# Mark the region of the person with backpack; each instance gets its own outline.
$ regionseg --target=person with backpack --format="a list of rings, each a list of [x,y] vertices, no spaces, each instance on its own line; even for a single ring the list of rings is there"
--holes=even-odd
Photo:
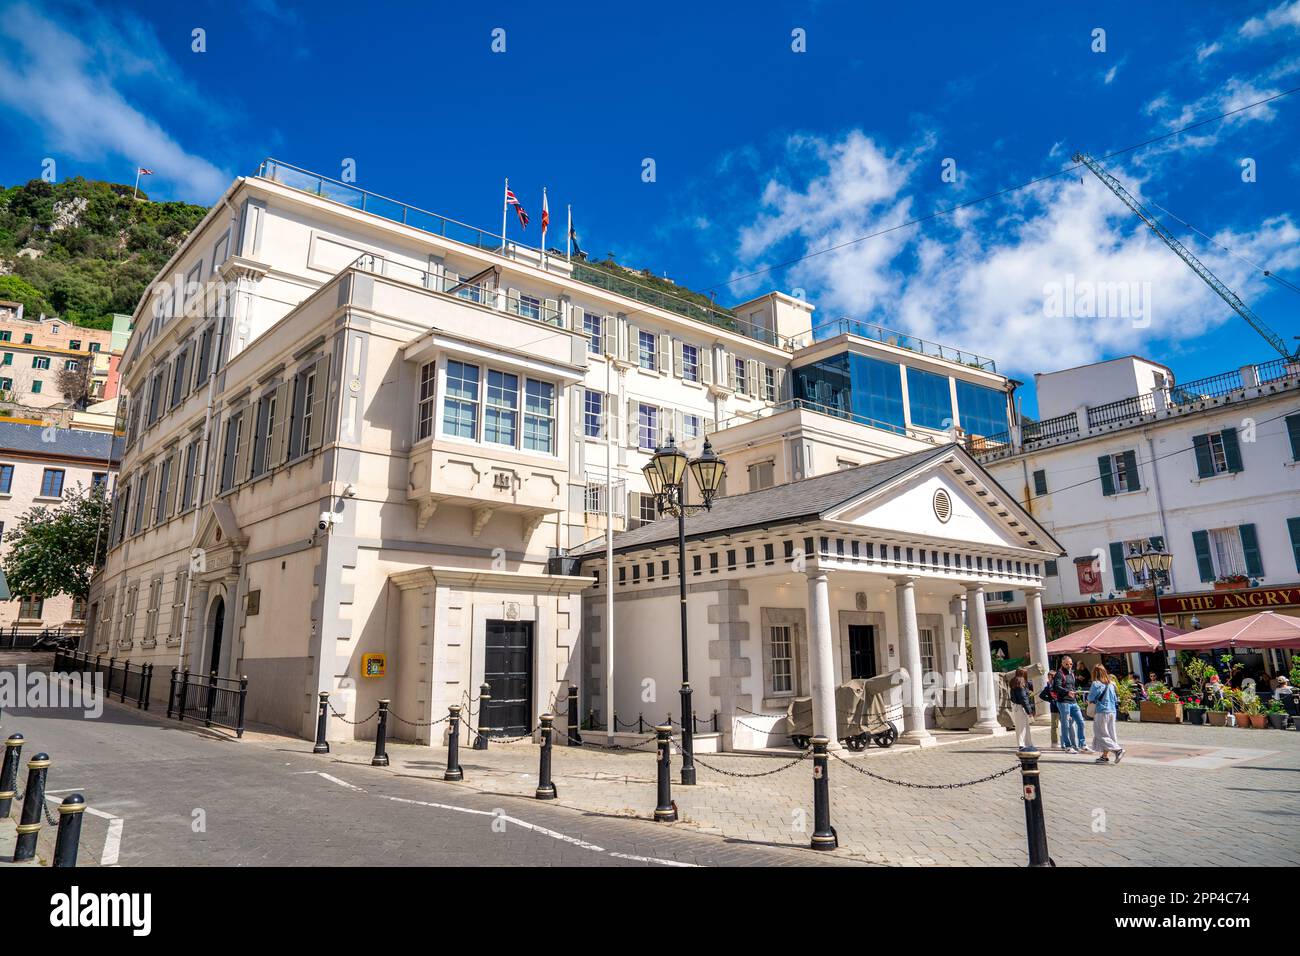
[[[1061,750],[1059,731],[1060,719],[1052,688],[1055,671],[1048,670],[1045,676],[1044,688],[1038,695],[1039,699],[1043,701],[1048,705],[1051,723],[1050,730],[1050,745],[1053,750]]]
[[[1065,752],[1073,754],[1092,752],[1084,740],[1085,729],[1083,716],[1077,701],[1077,687],[1072,658],[1066,656],[1062,660],[1053,682],[1052,688],[1060,717],[1062,747]]]
[[[1099,664],[1092,671],[1093,681],[1088,693],[1088,701],[1095,706],[1093,721],[1093,748],[1101,753],[1095,762],[1099,764],[1109,764],[1108,757],[1112,752],[1115,756],[1115,762],[1117,766],[1125,752],[1118,742],[1116,729],[1117,711],[1117,692],[1114,680],[1103,665]]]

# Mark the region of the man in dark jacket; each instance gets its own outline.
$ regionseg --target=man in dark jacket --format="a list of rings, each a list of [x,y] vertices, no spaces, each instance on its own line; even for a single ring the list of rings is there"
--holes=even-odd
[[[1082,713],[1077,702],[1077,687],[1072,658],[1066,656],[1062,661],[1053,682],[1053,689],[1061,724],[1061,741],[1063,749],[1068,753],[1091,752],[1085,742],[1085,727]]]

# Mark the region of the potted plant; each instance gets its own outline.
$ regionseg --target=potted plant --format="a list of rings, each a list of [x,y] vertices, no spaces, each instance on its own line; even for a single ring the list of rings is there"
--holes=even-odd
[[[1117,682],[1116,686],[1117,692],[1117,705],[1119,719],[1123,720],[1140,721],[1140,711],[1137,704],[1132,676],[1128,676]]]
[[[1210,726],[1223,727],[1227,725],[1227,719],[1230,714],[1230,703],[1225,696],[1215,700],[1212,708],[1206,713],[1206,718]]]
[[[1250,694],[1244,698],[1244,712],[1250,726],[1255,729],[1264,729],[1266,725],[1266,719],[1263,702],[1257,694]]]
[[[1193,695],[1184,700],[1184,711],[1190,724],[1197,725],[1203,725],[1205,721],[1206,709],[1203,704],[1202,699],[1199,695]]]
[[[1140,718],[1142,722],[1182,723],[1182,703],[1174,693],[1161,682],[1153,682],[1147,686],[1147,699],[1140,704]]]
[[[1275,698],[1270,700],[1267,706],[1265,715],[1269,726],[1274,729],[1285,730],[1287,725],[1288,716],[1282,703],[1279,699]]]
[[[1249,578],[1243,574],[1232,574],[1219,577],[1214,583],[1214,588],[1216,591],[1223,590],[1230,590],[1243,589],[1249,586]]]

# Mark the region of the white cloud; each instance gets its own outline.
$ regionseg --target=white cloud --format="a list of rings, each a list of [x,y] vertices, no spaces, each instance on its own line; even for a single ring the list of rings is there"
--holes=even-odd
[[[0,7],[0,40],[7,52],[0,64],[0,103],[33,121],[45,136],[45,147],[82,161],[122,160],[123,176],[133,176],[135,163],[154,169],[156,181],[183,197],[206,202],[220,194],[232,177],[210,162],[185,150],[158,121],[128,100],[126,89],[143,86],[162,100],[198,99],[189,84],[177,73],[148,25],[128,16],[105,17],[87,8],[78,8],[76,16],[85,34],[95,39],[87,43],[37,9],[23,2]]]
[[[1300,30],[1300,0],[1293,0],[1289,3],[1283,3],[1270,10],[1263,17],[1252,17],[1243,24],[1239,31],[1240,36],[1247,39],[1255,39],[1267,36],[1279,30]]]
[[[1103,78],[1103,83],[1106,85],[1110,85],[1116,77],[1119,68],[1119,64],[1116,64],[1109,69],[1105,74]]]
[[[793,264],[784,277],[788,285],[808,288],[819,323],[845,314],[996,358],[1004,370],[1023,374],[1090,362],[1117,353],[1139,352],[1154,342],[1174,344],[1234,318],[1226,306],[1099,181],[1086,175],[1057,177],[993,203],[968,208],[961,214],[836,249]],[[858,130],[836,142],[806,139],[793,143],[782,167],[812,167],[799,184],[771,181],[763,194],[764,213],[757,222],[739,231],[739,250],[746,263],[778,262],[837,245],[908,219],[912,205],[908,195],[931,168],[924,162],[891,154]],[[1097,311],[1049,317],[1047,288],[1051,285],[1133,283],[1144,315],[1098,318]],[[1216,238],[1225,245],[1280,270],[1300,265],[1300,231],[1288,216],[1265,221],[1253,234],[1224,230]],[[1184,239],[1226,283],[1248,296],[1257,281],[1248,266],[1212,248]],[[1129,170],[1115,169],[1115,173],[1140,198],[1141,184]]]
[[[1196,55],[1198,62],[1202,62],[1224,49],[1221,44],[1216,42],[1201,45],[1196,51]]]

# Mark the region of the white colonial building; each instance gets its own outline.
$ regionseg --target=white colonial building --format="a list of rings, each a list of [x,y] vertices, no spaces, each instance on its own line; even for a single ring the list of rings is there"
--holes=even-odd
[[[488,724],[505,732],[525,730],[575,683],[585,706],[603,717],[613,686],[639,680],[643,647],[610,657],[598,630],[585,635],[603,595],[592,587],[598,562],[564,558],[612,528],[624,536],[660,526],[640,468],[671,434],[694,453],[707,433],[730,462],[729,494],[847,481],[780,532],[828,538],[895,550],[850,570],[816,559],[848,592],[874,633],[881,669],[917,649],[937,663],[953,655],[963,611],[953,600],[979,586],[1035,588],[1055,545],[951,440],[1008,430],[1010,384],[988,359],[847,320],[814,344],[810,304],[775,292],[728,309],[614,265],[570,261],[270,160],[253,175],[236,180],[173,257],[138,310],[120,374],[130,408],[108,560],[93,586],[86,649],[157,666],[250,677],[249,720],[312,734],[319,691],[349,718],[368,715],[382,697],[409,722],[437,719],[488,683],[494,698]],[[905,478],[925,485],[902,505],[853,492],[873,464],[915,463]],[[918,638],[934,632],[933,651],[925,652],[881,589],[915,576]],[[952,505],[952,524],[934,525],[933,503],[942,483]],[[738,638],[735,672],[761,653]],[[662,634],[665,677],[676,658],[676,637]],[[331,736],[351,735],[353,725],[331,720]],[[812,649],[825,650],[825,632],[808,630]],[[763,589],[784,587],[769,563]],[[770,696],[756,686],[742,689],[756,705]],[[730,559],[710,580],[732,576]],[[946,542],[945,528],[971,535]],[[764,607],[796,607],[764,597]]]
[[[1170,582],[1160,607],[1169,623],[1187,630],[1264,609],[1300,608],[1300,365],[1280,358],[1180,384],[1169,367],[1135,356],[1035,376],[1041,418],[978,444],[975,456],[1061,544],[1069,556],[1048,564],[1045,601],[1079,623],[1125,612],[1155,618],[1153,595],[1146,581],[1134,579],[1123,558],[1134,549],[1154,544],[1173,554]],[[992,633],[1014,658],[1027,652],[1022,598],[1012,589],[989,604]],[[1286,663],[1276,654],[1270,672]]]

